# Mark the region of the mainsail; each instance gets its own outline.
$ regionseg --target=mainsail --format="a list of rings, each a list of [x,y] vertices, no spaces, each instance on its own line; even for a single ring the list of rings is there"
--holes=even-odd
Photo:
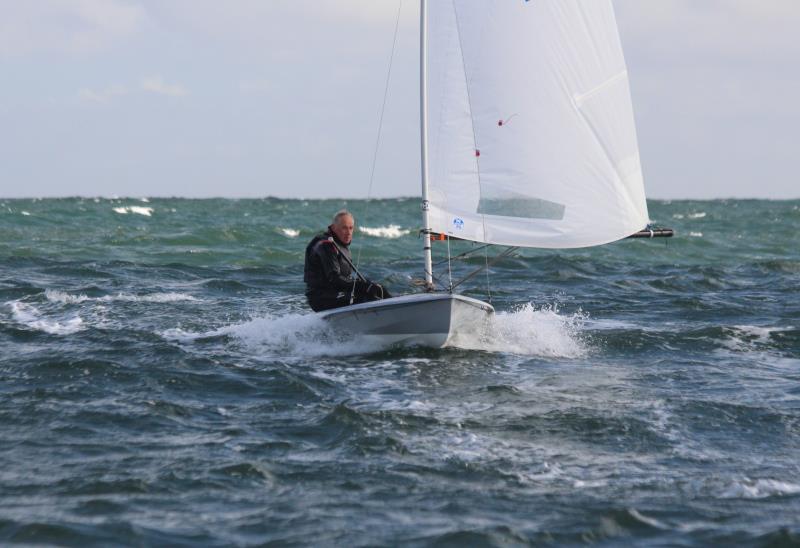
[[[626,68],[611,0],[437,0],[427,3],[428,227],[434,232],[492,244],[529,247],[568,248],[597,245],[621,239],[647,226],[648,216]]]

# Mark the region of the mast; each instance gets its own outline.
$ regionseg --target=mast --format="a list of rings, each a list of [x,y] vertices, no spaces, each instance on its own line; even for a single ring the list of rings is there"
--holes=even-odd
[[[427,131],[428,127],[427,81],[427,0],[420,0],[420,100],[421,164],[422,207],[424,266],[426,289],[433,290],[432,265],[429,214],[428,185]]]

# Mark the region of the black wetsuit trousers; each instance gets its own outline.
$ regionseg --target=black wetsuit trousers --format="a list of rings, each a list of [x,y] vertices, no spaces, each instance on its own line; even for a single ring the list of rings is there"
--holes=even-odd
[[[337,308],[350,305],[351,291],[334,293],[330,292],[313,292],[307,293],[308,302],[311,308],[316,312]],[[389,298],[389,293],[384,291],[382,297],[379,291],[370,290],[357,284],[352,305],[356,304]]]

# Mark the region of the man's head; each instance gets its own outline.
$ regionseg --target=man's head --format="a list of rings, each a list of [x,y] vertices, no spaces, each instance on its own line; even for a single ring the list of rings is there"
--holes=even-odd
[[[349,211],[343,209],[336,213],[332,221],[331,229],[339,240],[345,245],[349,245],[352,240],[354,229],[354,219],[352,215]]]

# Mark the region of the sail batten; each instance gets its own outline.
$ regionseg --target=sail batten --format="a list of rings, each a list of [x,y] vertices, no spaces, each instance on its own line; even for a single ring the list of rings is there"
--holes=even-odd
[[[429,227],[436,232],[474,241],[513,246],[562,248],[598,245],[626,237],[646,226],[648,218],[626,68],[610,0],[452,0],[429,3],[428,63]]]

